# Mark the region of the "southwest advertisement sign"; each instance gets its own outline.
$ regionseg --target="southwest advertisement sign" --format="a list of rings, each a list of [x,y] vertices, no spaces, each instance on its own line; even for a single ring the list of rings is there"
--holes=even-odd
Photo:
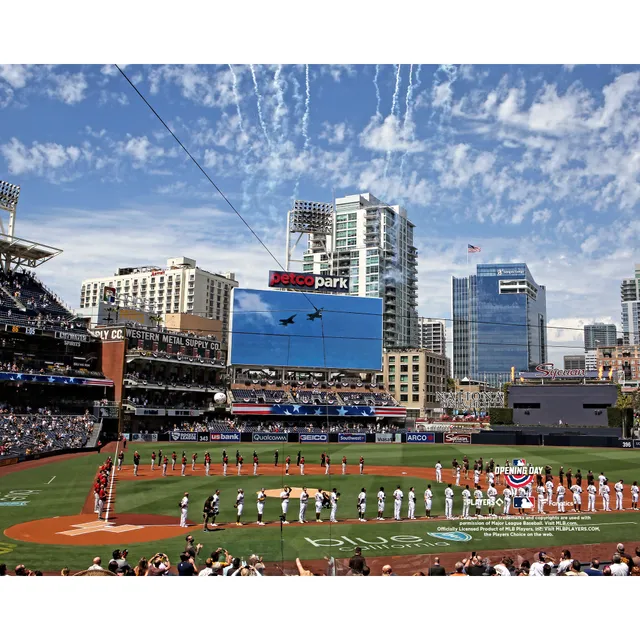
[[[328,442],[328,434],[321,434],[315,433],[317,434],[300,434],[299,439],[300,443],[324,443]]]
[[[443,433],[443,442],[446,444],[471,444],[472,435],[469,433]]]
[[[435,432],[420,432],[418,433],[406,433],[406,443],[418,443],[435,444]]]
[[[288,442],[288,436],[284,433],[254,432],[252,435],[252,442]]]
[[[269,287],[276,288],[282,288],[306,291],[343,293],[349,293],[349,277],[343,277],[323,276],[306,273],[287,272],[279,271],[270,271],[269,276]]]
[[[199,434],[197,432],[175,431],[170,432],[170,441],[198,441]]]
[[[338,433],[338,443],[366,443],[366,434],[348,434]]]
[[[228,433],[211,433],[210,438],[212,442],[240,442],[241,440],[240,433],[230,432]]]

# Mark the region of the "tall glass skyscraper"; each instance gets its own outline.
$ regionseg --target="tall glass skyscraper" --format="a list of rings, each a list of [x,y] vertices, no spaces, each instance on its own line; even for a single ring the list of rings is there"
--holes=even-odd
[[[517,371],[529,371],[547,360],[546,320],[546,288],[536,283],[525,263],[513,264],[482,264],[476,266],[476,274],[461,278],[452,277],[453,359],[453,374],[455,378],[468,378],[498,385],[510,379],[511,366]]]

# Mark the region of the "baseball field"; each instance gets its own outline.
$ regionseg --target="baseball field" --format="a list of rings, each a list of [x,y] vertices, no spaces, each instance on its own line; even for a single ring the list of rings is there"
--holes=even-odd
[[[207,553],[219,546],[238,556],[261,555],[270,566],[285,568],[297,557],[307,561],[321,563],[325,557],[348,558],[359,545],[367,558],[418,558],[427,554],[501,553],[504,549],[522,551],[585,545],[610,545],[621,541],[634,548],[640,539],[640,511],[630,510],[630,484],[640,478],[640,451],[608,449],[408,444],[280,445],[278,466],[274,465],[275,444],[234,444],[166,443],[134,444],[142,457],[138,477],[132,476],[133,443],[128,443],[122,470],[113,474],[106,521],[99,521],[94,511],[92,484],[97,467],[111,454],[115,459],[115,443],[98,454],[73,455],[0,468],[0,562],[25,564],[43,571],[58,572],[63,565],[77,571],[88,567],[96,554],[109,559],[114,549],[128,548],[130,560],[164,551],[176,563],[187,533],[192,533]],[[586,514],[587,498],[583,493],[582,514],[574,514],[571,508],[559,516],[554,505],[545,507],[549,515],[537,515],[537,506],[523,517],[463,519],[461,491],[467,483],[473,488],[473,472],[454,489],[453,520],[444,519],[444,489],[454,481],[450,464],[455,456],[459,462],[466,454],[472,463],[478,457],[501,464],[507,459],[525,459],[528,465],[551,466],[556,485],[559,468],[581,470],[585,488],[588,469],[597,477],[603,471],[612,485],[622,478],[625,484],[624,511],[602,512],[602,501],[598,495],[595,514]],[[298,524],[299,499],[290,500],[288,525],[281,525],[279,492],[286,483],[295,491],[306,486],[310,494],[305,525]],[[329,524],[329,510],[322,510],[322,523],[316,523],[313,496],[318,488],[328,492],[335,488],[341,493],[337,511],[338,524]],[[180,476],[180,463],[163,478],[161,465],[151,472],[151,452],[159,450],[170,456],[175,449],[179,460],[184,450],[188,460],[185,477]],[[218,488],[220,492],[219,526],[206,533],[202,531],[202,503]],[[265,526],[257,526],[256,497],[261,488],[271,490],[264,511]],[[244,527],[237,527],[234,504],[238,488],[245,489]],[[393,492],[399,484],[404,494],[400,523],[393,520]],[[178,504],[185,492],[189,492],[188,528],[179,528],[180,510]],[[381,486],[387,494],[384,522],[376,520],[376,495]],[[413,485],[417,497],[416,520],[407,520],[407,494]],[[366,524],[358,520],[357,497],[363,487],[367,492]],[[423,493],[430,483],[434,494],[431,520],[425,518]],[[331,474],[326,475],[319,462],[323,450],[331,455]],[[443,466],[443,484],[436,483],[434,466],[439,459]],[[235,462],[236,446],[245,460],[239,478]],[[222,452],[225,448],[229,459],[228,476],[222,477]],[[213,457],[209,478],[204,471],[204,451]],[[295,462],[299,450],[306,460],[304,477]],[[255,449],[260,459],[257,477],[253,475],[252,455]],[[283,475],[286,455],[291,456],[290,477]],[[341,457],[348,458],[347,474],[342,476]],[[199,453],[195,472],[191,468],[191,455]],[[359,474],[358,459],[365,458],[364,475]],[[483,473],[481,483],[486,496],[487,483]],[[616,508],[612,489],[611,508]],[[499,499],[496,513],[502,513]]]

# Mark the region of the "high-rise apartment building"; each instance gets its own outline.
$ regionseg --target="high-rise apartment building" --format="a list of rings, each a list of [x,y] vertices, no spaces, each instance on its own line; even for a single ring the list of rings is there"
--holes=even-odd
[[[335,199],[335,209],[326,203],[296,202],[294,210],[289,213],[289,231],[308,234],[307,246],[303,258],[303,272],[350,277],[349,295],[383,298],[383,335],[385,347],[419,346],[417,306],[417,250],[414,244],[414,224],[408,219],[406,210],[398,205],[387,205],[369,193],[351,195]]]
[[[631,279],[624,279],[621,284],[622,327],[624,344],[640,344],[640,264],[635,264],[635,277]]]
[[[563,358],[565,370],[585,369],[585,355],[565,355]]]
[[[103,295],[105,287],[115,289],[115,305],[138,307],[150,313],[163,317],[167,314],[183,313],[192,314],[222,321],[223,337],[228,332],[231,294],[232,289],[238,286],[234,273],[215,274],[197,267],[195,260],[185,257],[167,259],[166,267],[148,266],[119,268],[114,275],[84,279],[81,286],[79,313],[97,306]]]
[[[453,359],[453,378],[468,378],[496,385],[509,381],[512,366],[516,372],[530,370],[547,361],[546,314],[546,287],[536,283],[525,263],[508,264],[481,264],[476,266],[476,274],[461,278],[452,277]]]
[[[446,354],[446,330],[444,320],[421,317],[418,319],[419,333],[419,346],[432,352],[445,356]]]
[[[615,346],[617,343],[617,329],[615,324],[596,323],[584,326],[584,346],[585,350],[591,350],[606,346]]]

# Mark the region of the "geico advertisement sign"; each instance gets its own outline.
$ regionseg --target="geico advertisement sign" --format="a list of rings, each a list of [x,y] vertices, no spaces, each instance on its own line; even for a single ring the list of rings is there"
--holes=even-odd
[[[300,434],[299,442],[303,442],[316,443],[324,442],[328,442],[328,434]]]
[[[435,443],[435,433],[428,432],[430,433],[406,433],[406,443]]]
[[[279,433],[252,433],[252,442],[287,442],[288,438],[287,434]]]
[[[470,541],[473,536],[460,532],[453,532],[453,535],[436,533],[428,535],[434,538],[444,538],[444,540],[430,542],[421,537],[409,535],[398,535],[387,538],[380,536],[367,536],[369,540],[359,537],[353,537],[339,536],[334,538],[318,539],[304,538],[307,542],[315,547],[339,547],[341,553],[352,553],[356,547],[360,547],[362,551],[373,551],[403,549],[417,549],[447,547],[453,543]]]

